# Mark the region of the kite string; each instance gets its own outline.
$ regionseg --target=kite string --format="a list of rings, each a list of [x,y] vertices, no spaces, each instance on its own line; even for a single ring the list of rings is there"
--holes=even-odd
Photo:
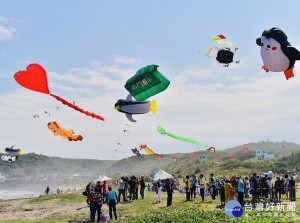
[[[95,114],[96,113],[92,113],[88,111],[86,111],[80,108],[65,100],[58,96],[51,93],[50,92],[50,96],[54,97],[54,98],[63,103],[63,104],[68,106],[82,113],[86,114],[86,115],[91,117],[94,118],[104,121],[104,118],[100,116]]]

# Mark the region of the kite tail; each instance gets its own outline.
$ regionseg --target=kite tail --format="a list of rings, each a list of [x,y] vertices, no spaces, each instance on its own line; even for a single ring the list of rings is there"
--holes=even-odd
[[[165,157],[163,155],[155,153],[153,153],[153,155],[158,156],[162,158]]]
[[[92,116],[90,117],[94,118],[104,121],[104,118],[94,113],[92,113],[88,111],[86,111],[82,109],[63,99],[62,98],[51,93],[50,92],[50,96],[54,97],[54,98],[63,103],[63,104],[68,106],[76,110],[77,111],[78,111],[87,115],[88,116]]]

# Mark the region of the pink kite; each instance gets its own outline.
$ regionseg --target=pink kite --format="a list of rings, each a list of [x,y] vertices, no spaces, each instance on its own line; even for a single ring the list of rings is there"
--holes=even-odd
[[[222,155],[221,157],[220,154],[217,158],[216,156],[216,160],[220,160],[223,161]]]
[[[198,155],[195,153],[194,153],[189,156],[193,158],[194,156],[196,160],[197,158],[198,160]]]
[[[170,159],[172,159],[176,162],[178,162],[178,158],[177,157],[173,157]]]
[[[237,157],[236,153],[233,153],[228,156],[230,157],[235,157],[236,160],[237,158]]]
[[[249,153],[249,149],[247,148],[242,148],[244,149],[240,149],[240,151],[246,151],[247,155]]]
[[[25,71],[19,71],[15,73],[14,77],[17,83],[26,88],[35,91],[46,94],[48,94],[64,104],[80,112],[97,119],[104,121],[104,118],[94,113],[89,112],[84,110],[73,104],[63,99],[62,98],[51,93],[50,92],[48,88],[47,74],[46,71],[41,65],[37,64],[31,64],[29,65],[28,65]]]
[[[210,147],[206,150],[210,151],[213,150],[214,155],[215,153],[215,147]]]

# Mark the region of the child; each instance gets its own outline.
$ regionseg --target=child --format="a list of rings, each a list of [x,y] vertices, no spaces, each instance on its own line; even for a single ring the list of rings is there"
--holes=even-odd
[[[148,191],[150,191],[150,184],[148,182],[147,187]]]
[[[116,204],[117,202],[117,194],[114,190],[113,192],[111,186],[109,186],[108,189],[108,193],[106,195],[107,201],[108,199],[109,211],[110,219],[112,219],[112,211],[113,209],[115,220],[117,220]]]
[[[225,204],[229,201],[231,200],[231,194],[230,192],[232,188],[229,180],[226,180],[224,185],[225,193]]]

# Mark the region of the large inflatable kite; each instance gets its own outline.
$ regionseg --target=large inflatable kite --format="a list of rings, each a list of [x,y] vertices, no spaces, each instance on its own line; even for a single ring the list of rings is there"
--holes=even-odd
[[[135,154],[140,157],[142,156],[138,150],[139,149],[135,148],[130,150]]]
[[[12,156],[2,155],[1,158],[2,160],[8,162],[12,163],[16,161],[18,158],[18,156]]]
[[[223,45],[232,46],[237,46],[237,45],[236,43],[232,43],[228,41],[223,40],[227,38],[223,35],[221,34],[218,35],[212,37],[212,39],[213,42],[216,42]]]
[[[232,63],[238,63],[241,61],[233,61],[234,54],[238,48],[236,48],[233,50],[229,49],[231,48],[225,47],[218,48],[216,47],[209,47],[206,53],[207,57],[214,58],[216,58],[217,62],[218,65],[222,67],[229,67],[229,64]]]
[[[54,121],[48,123],[48,128],[52,131],[55,136],[59,135],[64,138],[69,140],[70,141],[76,141],[80,140],[80,141],[84,138],[80,135],[74,135],[74,131],[72,129],[62,128],[62,127],[58,122]]]
[[[163,91],[169,86],[170,82],[167,78],[162,75],[157,69],[158,65],[151,65],[144,67],[137,71],[137,73],[126,82],[125,87],[132,96],[138,101],[143,101],[150,97],[159,93]]]
[[[165,157],[163,155],[155,153],[155,152],[148,147],[146,146],[148,145],[144,145],[142,144],[138,147],[141,149],[143,149],[150,155],[158,156],[162,158]]]
[[[115,105],[114,109],[115,109],[120,112],[125,113],[126,116],[128,120],[132,122],[137,122],[132,117],[133,114],[145,114],[149,112],[150,111],[155,114],[157,109],[156,108],[156,100],[151,101],[140,101],[142,102],[137,101],[133,101],[132,95],[130,93],[125,100],[123,99],[119,99]]]
[[[242,151],[246,151],[247,155],[249,152],[249,148],[245,148],[247,147],[244,148],[239,150]]]
[[[41,65],[37,64],[31,64],[27,66],[26,71],[19,71],[15,73],[14,77],[18,84],[28,89],[42,93],[47,94],[48,94],[64,104],[80,112],[97,119],[104,121],[104,119],[100,116],[95,114],[88,111],[86,111],[59,97],[51,93],[50,92],[48,88],[47,74],[46,71]]]
[[[287,35],[278,27],[274,27],[269,30],[263,31],[261,38],[257,38],[256,42],[261,48],[260,53],[264,64],[262,68],[267,72],[271,71],[274,72],[284,72],[287,80],[292,77],[294,77],[293,69],[296,60],[300,60],[300,52],[289,43]]]
[[[5,150],[5,152],[6,152],[11,156],[21,156],[22,154],[22,150],[18,148],[19,149],[14,149],[14,146],[11,146],[9,149],[8,146]]]
[[[189,138],[182,137],[166,131],[163,127],[159,126],[157,128],[158,132],[162,133],[160,134],[165,134],[169,136],[182,141],[189,142],[201,147],[209,147],[203,143],[199,142]]]

